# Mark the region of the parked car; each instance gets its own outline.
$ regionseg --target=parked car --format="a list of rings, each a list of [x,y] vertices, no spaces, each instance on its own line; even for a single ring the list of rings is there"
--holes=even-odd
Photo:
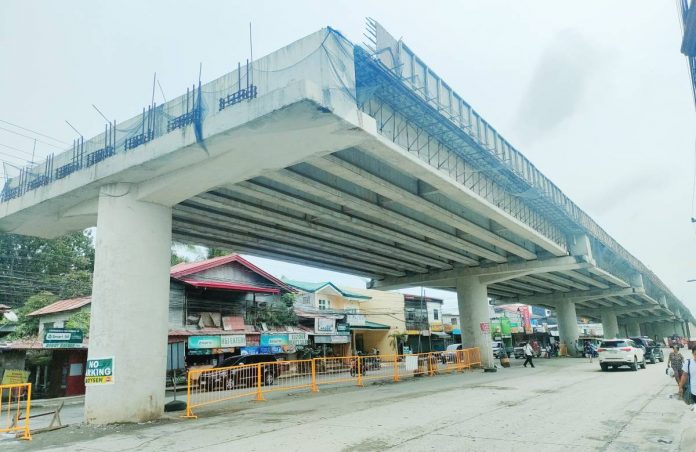
[[[198,381],[199,388],[204,391],[217,390],[230,390],[242,386],[252,386],[257,384],[258,378],[257,367],[250,364],[266,363],[273,363],[273,365],[261,366],[262,372],[262,385],[272,385],[280,372],[279,366],[275,364],[277,360],[275,356],[268,354],[259,354],[257,355],[238,355],[227,358],[215,366],[209,371],[202,373]],[[222,369],[217,371],[214,369]]]
[[[493,341],[492,343],[493,355],[495,359],[499,358],[500,352],[504,345],[501,341]]]
[[[664,358],[663,351],[660,345],[651,339],[647,337],[631,337],[630,339],[634,341],[638,345],[644,347],[645,360],[650,362],[650,363],[655,365],[656,361],[663,362]]]
[[[603,341],[598,350],[600,366],[602,371],[606,371],[610,367],[614,369],[621,366],[628,366],[634,371],[638,370],[638,366],[643,369],[646,367],[644,350],[633,341],[629,339],[612,339]]]

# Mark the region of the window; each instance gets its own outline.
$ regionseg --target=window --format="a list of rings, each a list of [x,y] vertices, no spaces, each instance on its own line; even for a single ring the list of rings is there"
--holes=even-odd
[[[329,300],[321,299],[319,299],[318,304],[319,311],[320,310],[325,310],[330,309],[330,304]]]
[[[437,309],[436,308],[433,312],[433,316],[434,320],[439,320],[439,313]]]
[[[451,324],[453,325],[457,325],[457,319],[458,318],[454,317],[452,318],[451,319]]]
[[[55,327],[54,326],[54,322],[47,322],[43,324],[44,331],[45,330]]]

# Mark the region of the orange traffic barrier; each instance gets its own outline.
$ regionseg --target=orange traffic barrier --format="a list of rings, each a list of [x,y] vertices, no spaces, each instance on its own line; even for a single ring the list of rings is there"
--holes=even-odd
[[[219,368],[190,370],[187,377],[187,409],[184,417],[195,418],[194,410],[206,406],[246,397],[253,398],[258,401],[265,400],[264,394],[272,392],[288,392],[305,389],[311,392],[318,392],[322,386],[349,385],[363,386],[365,381],[389,381],[398,382],[407,377],[434,376],[443,373],[462,372],[480,364],[480,353],[478,347],[450,352],[436,352],[402,355],[366,355],[335,357],[323,357],[310,359],[268,362]]]
[[[31,399],[32,383],[21,383],[15,384],[0,385],[0,433],[17,432],[15,433],[23,432],[21,439],[31,440],[30,429]],[[23,412],[22,402],[26,403]]]

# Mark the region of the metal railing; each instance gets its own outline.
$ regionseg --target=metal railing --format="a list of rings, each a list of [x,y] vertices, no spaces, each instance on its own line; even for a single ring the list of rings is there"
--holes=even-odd
[[[455,351],[436,352],[401,355],[366,355],[335,357],[325,357],[297,360],[266,362],[218,368],[190,370],[187,379],[187,401],[186,418],[196,418],[195,409],[247,397],[265,401],[264,395],[273,392],[286,392],[304,390],[311,392],[319,392],[321,386],[352,385],[363,387],[365,382],[376,381],[391,381],[396,382],[409,377],[432,376],[444,373],[461,372],[481,365],[480,351],[477,347]]]
[[[12,384],[0,385],[0,433],[18,433],[23,432],[21,439],[31,440],[30,429],[30,421],[31,399],[32,383],[21,383],[19,384]]]

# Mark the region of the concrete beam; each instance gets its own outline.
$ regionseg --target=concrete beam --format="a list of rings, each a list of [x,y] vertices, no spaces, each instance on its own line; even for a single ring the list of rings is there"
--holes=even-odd
[[[478,276],[482,282],[489,285],[517,277],[553,271],[586,268],[592,265],[584,256],[566,256],[527,262],[509,263],[496,265],[462,268],[430,273],[425,275],[411,275],[400,278],[386,278],[369,282],[369,287],[382,290],[389,290],[417,286],[429,286],[434,283],[456,286],[456,278]]]
[[[405,247],[427,255],[430,259],[441,258],[468,265],[478,265],[478,261],[457,251],[434,244],[425,240],[425,237],[408,235],[402,232],[399,228],[393,229],[337,211],[328,208],[255,183],[246,182],[226,187],[223,193],[239,194],[263,202],[265,206],[272,206],[278,209],[290,209],[302,213],[311,217],[315,223],[322,223],[341,230],[354,231],[363,235],[375,237],[380,240],[392,242],[398,247]]]
[[[579,272],[575,271],[561,271],[561,273],[574,279],[589,285],[599,288],[603,289],[607,289],[611,286],[602,282],[596,280]]]
[[[628,295],[638,294],[640,289],[634,288],[615,288],[613,289],[596,289],[585,291],[577,291],[548,295],[528,297],[521,297],[519,303],[532,304],[539,302],[569,301],[580,302],[594,300],[600,300],[609,296]]]
[[[590,272],[602,278],[617,286],[626,288],[631,287],[629,283],[618,277],[610,273],[609,272],[598,267],[594,267],[587,270]]]
[[[321,158],[310,159],[309,164],[335,176],[342,178],[416,211],[424,213],[441,220],[465,233],[469,234],[481,240],[508,252],[528,260],[532,260],[537,258],[535,253],[522,246],[503,238],[489,230],[470,221],[415,194],[409,192],[365,170],[334,155],[328,155]]]
[[[454,235],[391,210],[387,209],[323,183],[289,170],[281,170],[274,173],[263,174],[265,178],[299,191],[312,195],[336,204],[350,208],[361,214],[380,221],[392,223],[397,229],[406,230],[419,235],[423,235],[443,245],[455,248],[495,262],[504,262],[508,259],[503,255],[482,246],[469,242]]]

